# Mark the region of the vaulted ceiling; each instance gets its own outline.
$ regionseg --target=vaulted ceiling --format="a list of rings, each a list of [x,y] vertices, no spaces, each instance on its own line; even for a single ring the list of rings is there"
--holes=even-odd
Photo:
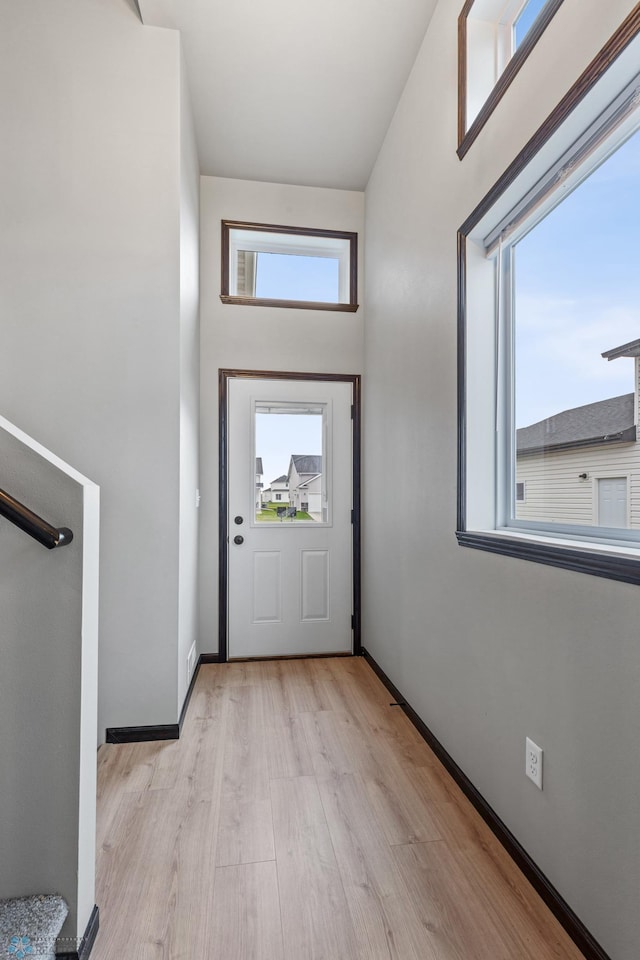
[[[363,190],[424,35],[437,0],[279,0],[137,0],[145,25],[180,29],[195,119],[202,174],[218,176]]]

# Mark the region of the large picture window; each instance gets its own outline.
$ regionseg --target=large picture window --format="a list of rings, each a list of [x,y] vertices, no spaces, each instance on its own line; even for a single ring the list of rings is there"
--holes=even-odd
[[[525,150],[460,231],[460,451],[458,539],[464,544],[640,583],[640,281],[635,240],[640,219],[640,77],[637,73],[640,13],[634,12],[536,136],[538,151]]]

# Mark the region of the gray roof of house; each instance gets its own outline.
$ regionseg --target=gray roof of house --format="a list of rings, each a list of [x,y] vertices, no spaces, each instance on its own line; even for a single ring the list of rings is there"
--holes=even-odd
[[[631,393],[560,412],[546,419],[517,430],[517,455],[533,454],[552,449],[556,450],[618,442],[632,442],[636,440],[636,428],[634,422],[634,394]]]
[[[309,477],[305,480],[300,483],[299,488],[306,487],[315,480],[316,480],[323,475],[321,473]]]
[[[620,357],[636,357],[640,356],[640,339],[635,340],[627,343],[602,353],[601,356],[611,361]]]
[[[292,455],[291,459],[293,462],[299,475],[308,474],[318,474],[322,472],[322,455]]]
[[[260,457],[256,457],[256,474],[258,475],[262,475],[263,473],[263,469],[262,458]]]
[[[288,476],[286,475],[282,475],[277,478],[271,481],[272,484],[279,483],[284,483],[288,481]]]

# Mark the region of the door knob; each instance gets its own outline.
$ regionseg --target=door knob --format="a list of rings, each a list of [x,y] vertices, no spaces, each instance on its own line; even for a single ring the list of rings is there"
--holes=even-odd
[[[235,524],[240,525],[243,523],[243,517],[241,516],[236,516],[234,519]]]
[[[239,545],[243,544],[244,540],[243,536],[237,534],[234,538],[234,544]]]

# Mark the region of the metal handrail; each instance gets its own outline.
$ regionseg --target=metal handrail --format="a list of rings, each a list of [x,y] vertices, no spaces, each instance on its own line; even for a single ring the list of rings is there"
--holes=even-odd
[[[56,528],[40,517],[5,491],[0,489],[0,516],[4,517],[40,543],[49,549],[67,545],[73,540],[73,533],[69,528],[65,527]]]

